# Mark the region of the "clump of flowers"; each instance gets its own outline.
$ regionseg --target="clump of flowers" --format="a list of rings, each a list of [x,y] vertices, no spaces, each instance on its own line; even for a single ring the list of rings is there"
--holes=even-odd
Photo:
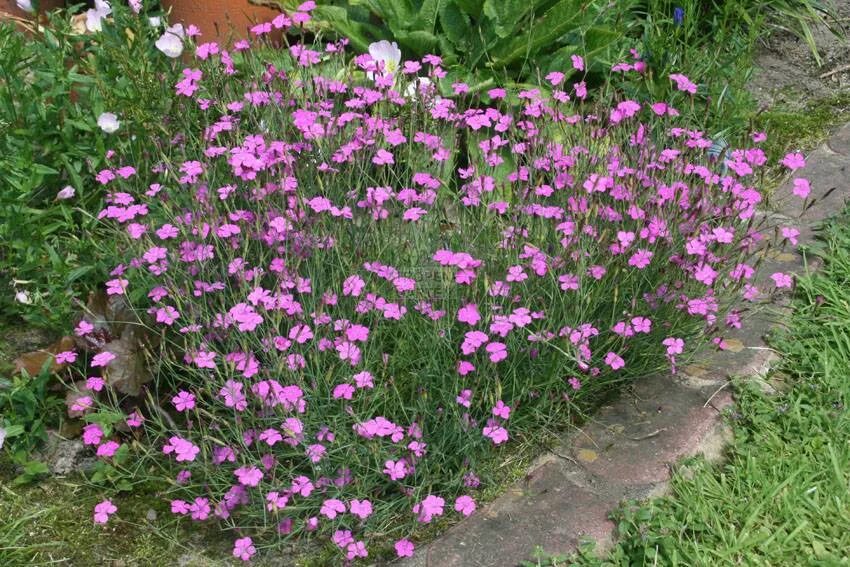
[[[109,195],[101,218],[115,226],[125,256],[113,271],[106,293],[125,298],[160,339],[150,359],[154,378],[139,397],[120,396],[108,383],[116,355],[106,348],[89,362],[106,376],[76,409],[93,417],[121,415],[137,439],[153,449],[131,458],[156,460],[170,482],[170,510],[188,522],[221,521],[239,529],[232,555],[245,560],[276,542],[320,533],[345,562],[368,557],[372,540],[404,557],[414,554],[415,527],[445,517],[460,519],[476,512],[476,491],[490,480],[486,465],[498,448],[561,418],[612,385],[672,366],[703,342],[720,345],[727,329],[740,326],[737,303],[758,299],[753,256],[771,235],[756,228],[756,172],[767,160],[758,147],[730,151],[721,164],[707,155],[711,143],[702,132],[676,127],[673,102],[621,100],[607,109],[584,104],[585,83],[565,84],[562,75],[550,78],[552,89],[474,91],[455,83],[446,97],[436,87],[446,75],[437,56],[402,62],[367,54],[349,57],[345,40],[321,46],[293,43],[283,50],[263,49],[261,38],[276,29],[290,29],[309,18],[309,1],[300,10],[253,28],[254,39],[231,47],[182,39],[196,59],[173,77],[177,112],[162,121],[170,136],[153,144],[154,165],[118,154],[98,177]],[[119,448],[112,429],[89,425],[84,440],[109,458]],[[94,520],[104,522],[114,509],[101,503]],[[686,77],[676,77],[685,98],[694,89]]]

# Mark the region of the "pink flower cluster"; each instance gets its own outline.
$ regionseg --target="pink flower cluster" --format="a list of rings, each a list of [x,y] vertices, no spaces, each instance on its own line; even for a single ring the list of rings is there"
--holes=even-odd
[[[200,45],[192,65],[175,73],[174,114],[163,122],[170,130],[152,164],[116,154],[99,177],[109,196],[101,217],[114,223],[124,256],[107,285],[108,294],[145,298],[146,322],[165,336],[154,359],[156,380],[148,392],[158,405],[141,404],[128,416],[158,467],[172,475],[171,511],[194,521],[235,518],[238,526],[271,522],[282,539],[319,531],[335,544],[345,562],[366,558],[372,533],[393,533],[398,557],[413,555],[412,530],[449,514],[461,519],[473,513],[481,464],[515,435],[534,430],[533,415],[556,415],[622,377],[634,376],[665,361],[673,367],[688,349],[741,326],[735,303],[758,298],[753,255],[770,235],[751,222],[761,199],[753,174],[767,162],[758,146],[731,151],[724,169],[706,154],[712,142],[701,132],[667,125],[676,101],[618,101],[606,110],[572,103],[587,96],[585,83],[566,84],[564,72],[547,75],[552,91],[491,89],[487,105],[463,83],[442,97],[435,85],[445,74],[438,56],[403,62],[396,77],[368,55],[347,57],[347,41],[264,52],[255,39],[237,43],[238,58],[213,42]],[[298,11],[252,29],[256,37],[308,21],[314,3],[305,1]],[[85,428],[83,441],[107,457],[118,450],[98,424]],[[81,413],[111,403],[102,380],[77,406]],[[232,555],[247,562],[257,551],[252,538],[240,533]],[[104,350],[90,364],[109,373],[117,355]],[[645,66],[636,53],[616,71],[642,71]],[[685,98],[698,88],[681,75],[672,76]],[[804,157],[793,153],[782,162],[793,171],[804,165]],[[114,507],[100,503],[94,521],[105,522]],[[774,273],[776,287],[792,286],[790,276]],[[800,178],[794,192],[806,199],[809,183]],[[586,61],[574,55],[573,68],[582,72]],[[71,351],[60,355],[62,363],[76,362]],[[800,233],[789,228],[782,234],[790,242]],[[90,333],[90,324],[79,323],[77,334]]]

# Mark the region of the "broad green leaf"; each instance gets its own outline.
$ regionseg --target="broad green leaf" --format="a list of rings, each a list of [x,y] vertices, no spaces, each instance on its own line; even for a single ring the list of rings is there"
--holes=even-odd
[[[480,17],[484,6],[484,0],[453,0],[463,12],[471,17],[476,19]]]
[[[496,57],[493,63],[495,67],[505,67],[525,57],[533,58],[542,47],[550,45],[561,36],[574,29],[582,14],[581,7],[581,0],[562,0],[534,21],[529,34],[520,36],[494,50]]]
[[[6,438],[11,438],[23,434],[25,430],[24,426],[17,424],[13,424],[6,428]]]
[[[432,33],[420,30],[409,32],[404,32],[398,35],[398,42],[402,44],[415,53],[420,55],[432,50],[438,43],[438,38]]]
[[[483,12],[493,22],[496,35],[503,39],[507,38],[512,35],[532,7],[532,4],[527,0],[485,0],[483,7]]]
[[[457,44],[466,44],[469,38],[475,31],[471,28],[469,16],[462,11],[453,0],[448,0],[441,5],[440,18],[440,22],[442,30],[451,42]]]
[[[424,0],[420,8],[414,24],[414,28],[432,32],[436,30],[437,17],[442,7],[448,0]]]
[[[327,22],[334,30],[338,35],[348,37],[352,45],[359,51],[364,52],[368,50],[369,44],[373,42],[375,37],[380,34],[375,27],[349,18],[348,13],[345,8],[334,6],[318,6],[315,11],[316,18]]]

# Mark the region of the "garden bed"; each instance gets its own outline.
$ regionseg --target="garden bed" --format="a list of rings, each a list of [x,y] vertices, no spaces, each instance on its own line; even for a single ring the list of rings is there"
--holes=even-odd
[[[636,50],[619,64],[622,81],[603,86],[585,103],[587,83],[598,62],[573,54],[564,70],[540,76],[542,90],[515,86],[504,91],[442,80],[442,58],[432,55],[404,62],[387,41],[351,62],[341,41],[321,49],[293,42],[287,53],[203,43],[188,67],[162,63],[193,44],[194,29],[154,29],[132,44],[159,59],[161,83],[147,82],[164,104],[122,108],[107,96],[96,123],[119,151],[107,153],[95,177],[105,197],[102,258],[110,258],[106,297],[95,296],[76,323],[74,348],[56,352],[72,417],[85,419],[83,441],[99,454],[89,480],[115,494],[141,486],[168,509],[154,515],[183,516],[190,525],[207,525],[215,515],[232,531],[233,554],[244,559],[298,539],[312,541],[314,562],[409,555],[417,542],[490,499],[548,438],[578,420],[609,393],[666,365],[680,368],[706,335],[722,347],[739,318],[733,295],[757,296],[748,279],[756,188],[734,183],[765,164],[760,149],[738,152],[695,131],[668,129],[677,123],[693,126],[695,103],[714,90],[674,72],[662,99],[632,100],[625,94],[642,82],[646,63]],[[94,523],[108,526],[138,519],[141,502],[115,496],[94,505]],[[252,31],[257,38],[294,22],[281,19]],[[804,156],[792,152],[782,159],[785,169],[801,168]],[[679,183],[686,163],[704,182]],[[788,287],[789,274],[777,272],[768,287]],[[712,187],[711,171],[730,181],[724,192]],[[155,135],[147,147],[138,146],[137,128]],[[310,21],[311,2],[294,19]],[[161,112],[159,123],[140,122]]]

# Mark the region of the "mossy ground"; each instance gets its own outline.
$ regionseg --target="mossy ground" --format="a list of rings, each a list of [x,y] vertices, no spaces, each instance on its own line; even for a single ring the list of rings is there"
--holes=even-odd
[[[92,519],[92,507],[103,498],[97,487],[88,486],[79,478],[50,478],[28,486],[12,486],[13,472],[5,462],[0,467],[0,564],[8,567],[52,564],[82,566],[98,565],[117,566],[193,565],[225,565],[213,558],[229,556],[229,550],[224,538],[205,537],[202,541],[195,535],[190,538],[182,528],[168,521],[170,514],[153,490],[144,490],[114,498],[113,502],[119,507],[120,514],[105,526],[95,525]],[[151,521],[147,516],[156,513],[157,520]]]

